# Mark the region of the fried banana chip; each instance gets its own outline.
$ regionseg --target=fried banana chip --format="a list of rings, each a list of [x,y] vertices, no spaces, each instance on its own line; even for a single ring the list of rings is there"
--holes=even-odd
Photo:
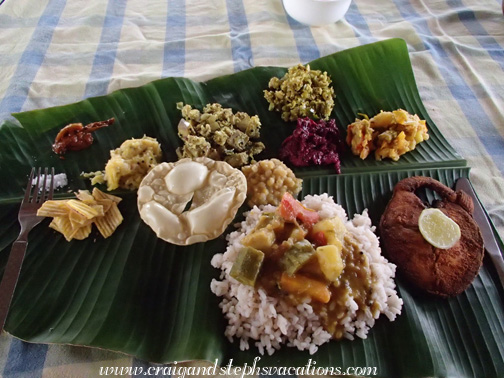
[[[106,193],[102,192],[102,191],[95,187],[93,190],[92,195],[95,200],[106,199],[110,200],[116,203],[119,203],[122,199],[119,197]]]
[[[54,200],[48,200],[42,204],[37,213],[38,216],[51,217],[59,216],[63,216],[67,215],[69,210],[67,206],[66,201]]]
[[[82,201],[76,200],[70,199],[72,200],[67,200],[67,206],[84,217],[88,219],[91,219],[99,215],[98,211],[97,211]]]
[[[88,201],[94,201],[95,199],[91,193],[87,190],[80,190],[76,193],[74,193],[76,197],[80,200],[85,202]]]
[[[116,203],[114,202],[110,208],[103,217],[97,217],[94,222],[102,236],[105,238],[109,237],[122,222],[123,218],[118,208]]]
[[[66,240],[69,241],[73,239],[82,240],[88,237],[92,230],[92,224],[94,223],[103,237],[106,238],[112,235],[115,230],[122,222],[123,218],[117,205],[121,200],[121,198],[103,192],[96,188],[94,188],[92,193],[86,190],[79,190],[75,195],[77,199],[46,201],[38,211],[37,215],[41,216],[54,217],[49,227],[63,234]]]

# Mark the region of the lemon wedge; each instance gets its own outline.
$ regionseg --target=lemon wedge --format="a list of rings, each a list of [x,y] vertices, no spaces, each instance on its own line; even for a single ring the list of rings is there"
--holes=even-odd
[[[455,245],[456,242],[460,239],[461,235],[460,228],[457,223],[442,212],[441,210],[433,208],[427,208],[421,212],[418,223],[420,231],[425,240],[435,247],[442,249],[448,249]]]

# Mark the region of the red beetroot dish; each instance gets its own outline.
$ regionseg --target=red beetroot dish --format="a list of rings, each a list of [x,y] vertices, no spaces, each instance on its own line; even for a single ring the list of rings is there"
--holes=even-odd
[[[297,126],[292,135],[286,138],[283,142],[280,149],[279,155],[281,159],[285,159],[295,166],[324,165],[333,164],[337,173],[341,173],[341,166],[339,154],[343,149],[344,145],[340,136],[340,132],[333,118],[328,121],[321,120],[317,122],[308,118],[299,118],[297,121]]]

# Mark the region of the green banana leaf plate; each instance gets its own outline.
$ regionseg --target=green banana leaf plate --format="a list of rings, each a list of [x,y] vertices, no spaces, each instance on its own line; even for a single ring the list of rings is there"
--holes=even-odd
[[[14,336],[31,342],[71,344],[103,348],[126,353],[148,361],[163,363],[186,360],[218,360],[220,364],[251,364],[258,353],[255,349],[241,352],[237,342],[231,343],[224,337],[225,320],[218,305],[219,299],[210,292],[210,282],[220,274],[210,264],[211,257],[226,250],[225,235],[209,242],[182,247],[163,242],[140,220],[136,205],[136,193],[122,191],[120,208],[125,220],[111,238],[103,239],[97,234],[83,241],[66,242],[62,236],[49,229],[47,220],[31,232],[29,246],[5,329]],[[56,196],[62,198],[79,189],[90,189],[89,181],[80,177],[81,173],[102,170],[111,151],[127,139],[147,135],[156,138],[162,144],[164,161],[176,161],[175,149],[182,144],[176,132],[180,114],[175,103],[183,102],[199,108],[211,102],[259,116],[262,123],[261,135],[267,149],[259,158],[276,157],[281,143],[293,130],[294,124],[283,123],[279,114],[269,111],[263,92],[272,76],[283,76],[287,68],[258,67],[201,83],[182,78],[165,78],[137,88],[123,89],[102,97],[90,98],[75,104],[15,114],[16,121],[5,121],[0,127],[0,273],[4,268],[11,246],[18,233],[17,213],[28,174],[32,166],[53,166],[57,172],[66,172],[70,184]],[[456,298],[445,300],[423,297],[416,294],[398,277],[398,292],[404,301],[403,312],[394,323],[380,318],[365,340],[329,342],[312,355],[286,347],[271,356],[261,356],[260,364],[268,366],[305,366],[311,358],[320,367],[376,366],[378,376],[498,376],[504,369],[504,294],[492,264],[486,259],[480,273],[470,288]],[[373,115],[382,110],[405,109],[427,120],[430,138],[396,162],[358,159],[347,150],[342,156],[342,174],[336,175],[332,167],[315,167],[295,169],[296,174],[304,179],[302,195],[327,192],[352,215],[367,208],[374,224],[378,222],[394,186],[400,179],[413,175],[426,175],[452,186],[458,177],[468,177],[469,171],[466,162],[449,144],[427,114],[418,93],[405,41],[392,39],[339,52],[310,62],[311,68],[327,71],[331,76],[336,95],[333,116],[343,132],[359,113]],[[71,122],[87,122],[116,118],[115,124],[94,134],[95,143],[87,150],[69,153],[62,160],[52,152],[51,146],[58,131]],[[236,219],[247,209],[243,206]]]

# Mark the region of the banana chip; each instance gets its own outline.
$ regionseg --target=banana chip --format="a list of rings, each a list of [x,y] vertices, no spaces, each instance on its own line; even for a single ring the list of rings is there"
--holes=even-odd
[[[103,192],[96,188],[94,188],[92,193],[86,190],[80,190],[75,194],[78,199],[62,200],[54,200],[46,201],[37,212],[37,216],[54,217],[49,227],[63,234],[67,242],[73,239],[82,240],[86,238],[90,235],[93,222],[101,234],[105,238],[111,236],[117,227],[122,223],[123,219],[117,205],[121,200],[121,198]]]
[[[68,214],[68,210],[66,206],[62,206],[62,201],[56,200],[49,200],[45,202],[44,202],[42,206],[38,211],[37,214],[38,216],[51,217],[64,216]]]
[[[120,223],[122,222],[123,218],[115,202],[113,202],[109,210],[104,216],[99,217],[98,216],[94,222],[102,236],[106,238],[112,234]]]
[[[82,240],[86,238],[90,235],[92,228],[92,224],[88,224],[88,225],[78,228],[72,236],[73,239]]]
[[[90,206],[81,201],[71,199],[73,200],[67,200],[67,206],[82,217],[86,219],[92,219],[100,214],[98,212]]]
[[[92,197],[96,200],[110,200],[116,203],[119,203],[122,199],[119,197],[106,193],[103,192],[96,188],[93,188]]]
[[[79,190],[75,195],[78,199],[86,203],[90,203],[94,201],[95,201],[95,197],[87,190]]]

